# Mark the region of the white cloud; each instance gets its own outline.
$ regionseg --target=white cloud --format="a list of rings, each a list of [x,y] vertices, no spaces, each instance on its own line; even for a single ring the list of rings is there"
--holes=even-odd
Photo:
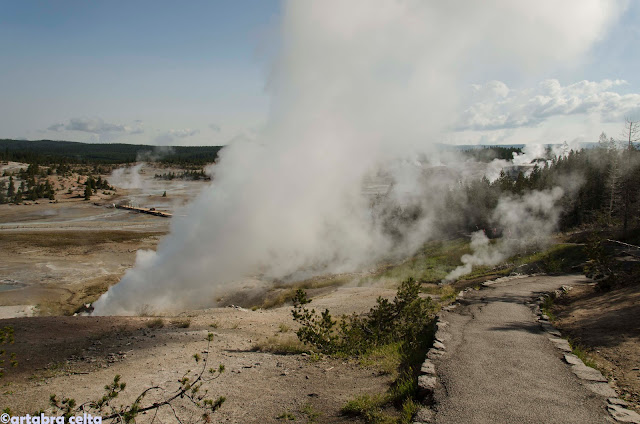
[[[524,127],[535,127],[552,117],[574,115],[593,115],[603,122],[613,122],[622,121],[625,116],[634,116],[640,112],[640,93],[620,94],[612,89],[627,83],[623,80],[604,80],[597,82],[584,80],[573,84],[562,86],[558,80],[551,79],[540,82],[536,88],[517,90],[510,89],[501,81],[491,81],[483,85],[471,85],[471,105],[465,109],[456,130],[491,130]]]
[[[221,131],[221,127],[218,125],[213,123],[209,125],[209,128],[215,132],[218,133]]]
[[[201,132],[197,129],[186,128],[184,129],[171,129],[157,136],[154,140],[154,144],[161,145],[170,145],[175,144],[178,139],[185,139],[196,135]]]
[[[199,134],[200,131],[197,129],[193,129],[188,128],[184,129],[171,129],[166,133],[174,137],[180,138],[184,138],[193,136]]]
[[[65,122],[57,123],[53,124],[47,128],[47,130],[56,132],[69,131],[75,131],[101,135],[104,134],[114,133],[133,134],[140,134],[144,132],[142,121],[138,120],[134,121],[132,125],[125,125],[109,123],[98,117],[94,117],[92,118],[72,118]]]

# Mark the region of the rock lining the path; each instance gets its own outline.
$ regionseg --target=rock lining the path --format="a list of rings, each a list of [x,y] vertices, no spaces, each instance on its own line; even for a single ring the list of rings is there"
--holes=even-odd
[[[616,421],[621,422],[640,424],[640,415],[634,411],[624,407],[630,405],[624,400],[617,398],[617,393],[609,384],[607,378],[603,376],[601,372],[584,364],[584,362],[577,356],[571,353],[572,351],[570,344],[566,339],[561,339],[562,335],[549,321],[549,317],[542,312],[542,306],[548,296],[554,299],[571,290],[571,286],[563,286],[559,289],[545,296],[539,296],[536,304],[532,307],[534,312],[538,317],[538,321],[545,332],[553,336],[548,339],[560,350],[564,352],[564,359],[567,364],[571,366],[571,370],[577,377],[581,379],[584,386],[596,394],[607,397],[607,410]]]

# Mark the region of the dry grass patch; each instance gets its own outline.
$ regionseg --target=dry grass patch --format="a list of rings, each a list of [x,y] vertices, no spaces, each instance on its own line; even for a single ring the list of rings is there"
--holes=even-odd
[[[146,322],[146,326],[149,328],[154,329],[158,329],[164,327],[165,324],[163,319],[161,318],[156,318]]]
[[[176,328],[189,328],[191,324],[191,320],[189,319],[175,319],[171,321],[171,326],[175,327]]]
[[[289,284],[281,282],[276,282],[272,288],[266,293],[260,305],[255,305],[262,309],[266,309],[275,308],[292,302],[298,289],[304,289],[312,292],[343,285],[352,280],[350,277],[343,275],[330,275],[317,277]]]
[[[156,232],[143,232],[123,231],[108,230],[104,231],[44,231],[22,232],[15,232],[0,234],[0,244],[23,245],[48,248],[66,248],[82,246],[93,246],[97,244],[110,243],[122,243],[138,241],[151,237],[158,237],[164,235],[164,233]]]
[[[299,341],[297,337],[293,335],[280,336],[276,335],[258,342],[253,346],[253,350],[263,352],[267,352],[286,355],[289,354],[296,354],[307,353],[309,350],[303,343]]]

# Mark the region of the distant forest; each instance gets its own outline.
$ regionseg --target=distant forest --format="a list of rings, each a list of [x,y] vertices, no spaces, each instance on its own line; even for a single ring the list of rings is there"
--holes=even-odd
[[[481,162],[490,162],[495,159],[512,160],[515,154],[521,154],[523,150],[519,147],[509,146],[505,147],[501,146],[482,146],[482,147],[471,149],[460,147],[459,151],[466,156]]]
[[[449,233],[474,231],[492,226],[492,213],[501,197],[519,195],[536,190],[544,190],[569,184],[574,186],[561,201],[560,229],[565,230],[583,226],[620,227],[626,230],[638,225],[640,213],[640,151],[635,144],[637,123],[627,122],[628,140],[623,142],[609,138],[603,133],[595,147],[570,151],[566,156],[558,157],[547,151],[547,160],[528,165],[528,169],[513,167],[505,171],[494,182],[485,178],[454,184],[445,195],[445,200],[439,213],[439,228],[446,228]],[[100,165],[136,162],[142,156],[159,156],[155,161],[188,169],[215,161],[222,146],[176,147],[161,156],[155,146],[122,144],[92,144],[44,140],[38,141],[0,140],[0,162],[9,160],[30,163],[29,169],[13,176],[17,181],[0,181],[0,203],[14,201],[20,192],[29,198],[53,197],[50,185],[45,179],[52,173],[64,175],[70,172],[69,164],[87,164],[77,172],[93,178],[89,169],[93,165],[94,173],[101,174]],[[512,159],[514,154],[523,152],[517,146],[487,146],[473,149],[460,149],[462,155],[487,163],[494,159]],[[196,169],[177,174],[173,172],[155,175],[160,179],[207,179],[205,172]],[[385,214],[406,224],[422,212],[415,210],[395,210]],[[92,190],[111,188],[105,180],[97,184],[87,183]],[[38,165],[49,166],[48,171],[39,170]],[[18,180],[24,181],[25,186],[17,187]],[[43,181],[35,179],[39,174]],[[450,211],[460,211],[454,215]]]
[[[177,146],[164,149],[149,145],[139,145],[119,143],[86,143],[65,141],[43,140],[22,140],[0,139],[0,161],[13,161],[27,163],[36,163],[41,165],[66,164],[87,164],[85,165],[131,163],[142,160],[147,160],[172,165],[202,166],[214,162],[223,146],[197,146],[185,147]],[[513,153],[521,153],[521,147],[484,146],[480,148],[468,149],[463,146],[459,150],[465,155],[484,162],[488,162],[494,159],[513,159]]]
[[[42,140],[27,141],[22,140],[0,139],[0,161],[14,161],[28,163],[37,163],[41,165],[60,164],[119,164],[135,162],[141,158],[153,158],[154,161],[169,165],[177,165],[202,166],[215,161],[222,146],[199,146],[185,147],[179,146],[167,148],[165,152],[156,146],[116,143],[112,144],[100,143],[85,143],[64,141]]]

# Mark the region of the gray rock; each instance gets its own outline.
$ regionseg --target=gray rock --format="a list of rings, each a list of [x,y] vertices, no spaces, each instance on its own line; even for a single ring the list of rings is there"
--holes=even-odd
[[[568,353],[564,355],[564,358],[566,362],[572,365],[578,365],[583,364],[581,360],[576,355],[569,353]]]
[[[617,421],[638,424],[640,424],[640,414],[630,410],[618,405],[611,405],[611,404],[606,407],[610,413]]]
[[[610,387],[607,383],[601,382],[594,382],[590,383],[586,383],[584,384],[588,389],[597,394],[606,397],[616,396],[616,393],[614,389]]]
[[[629,406],[629,402],[623,400],[616,397],[611,397],[607,399],[608,403],[611,404],[622,406]]]
[[[433,411],[429,408],[424,407],[419,409],[414,418],[413,423],[416,424],[426,424],[433,423],[435,417]]]
[[[431,360],[433,360],[440,357],[440,356],[444,355],[444,351],[435,349],[430,349],[430,350],[427,355],[427,358]]]
[[[450,335],[443,330],[442,328],[438,328],[438,329],[436,332],[434,337],[436,341],[443,343],[449,339],[450,339]]]
[[[590,381],[603,382],[607,382],[606,378],[598,371],[583,364],[579,365],[573,365],[571,369],[579,378]]]
[[[559,349],[565,352],[571,352],[572,350],[567,340],[559,338],[549,338],[549,340],[553,342],[556,346]]]
[[[552,329],[545,329],[545,331],[551,335],[555,336],[556,337],[562,337],[562,334],[557,330],[552,327],[550,328]]]
[[[419,396],[429,401],[433,398],[433,394],[437,385],[437,381],[436,377],[427,375],[418,376],[418,391]]]
[[[448,327],[448,323],[444,321],[440,322],[437,322],[436,325],[436,335],[439,333],[444,333],[446,330],[447,325]]]
[[[431,375],[435,375],[435,367],[433,363],[429,360],[428,359],[423,362],[423,363],[421,367],[421,373],[424,374]]]
[[[434,341],[433,346],[433,348],[440,350],[446,350],[444,344],[438,341]]]
[[[554,327],[548,322],[541,320],[539,320],[539,322],[542,328],[547,332],[555,330],[555,327]]]

